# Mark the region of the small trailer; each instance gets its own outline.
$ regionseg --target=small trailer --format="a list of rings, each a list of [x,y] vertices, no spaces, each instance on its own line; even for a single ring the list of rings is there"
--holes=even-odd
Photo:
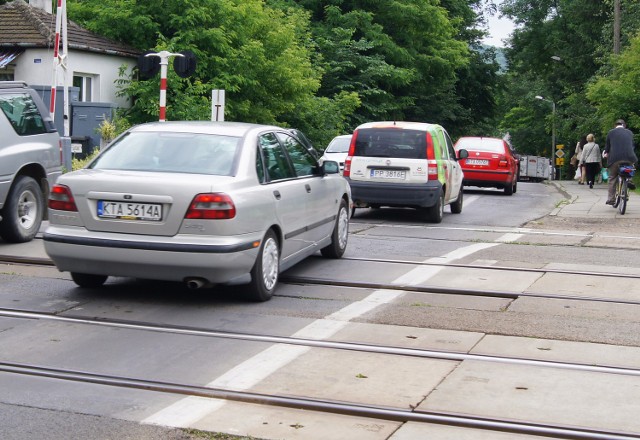
[[[550,177],[551,164],[549,158],[534,156],[520,156],[519,180],[524,181],[540,182],[544,180],[548,180]]]

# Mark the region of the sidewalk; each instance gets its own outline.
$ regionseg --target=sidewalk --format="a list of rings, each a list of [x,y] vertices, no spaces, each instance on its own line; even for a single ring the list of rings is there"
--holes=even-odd
[[[620,215],[618,209],[606,204],[607,196],[607,183],[595,184],[593,189],[590,189],[588,185],[580,185],[575,181],[559,181],[555,180],[549,182],[567,196],[569,202],[560,204],[557,208],[552,211],[550,215],[559,217],[578,218],[582,217],[608,219],[624,218],[625,219],[640,219],[640,199],[636,193],[631,193],[625,215]]]

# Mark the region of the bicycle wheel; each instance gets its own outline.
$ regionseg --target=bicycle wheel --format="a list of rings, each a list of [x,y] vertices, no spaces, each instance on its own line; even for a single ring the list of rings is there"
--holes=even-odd
[[[620,214],[623,215],[625,214],[626,210],[628,195],[627,179],[623,179],[621,183],[620,193],[620,197],[618,209]]]
[[[616,208],[619,206],[620,200],[621,183],[621,179],[619,176],[616,178],[615,189],[615,193],[613,207]]]

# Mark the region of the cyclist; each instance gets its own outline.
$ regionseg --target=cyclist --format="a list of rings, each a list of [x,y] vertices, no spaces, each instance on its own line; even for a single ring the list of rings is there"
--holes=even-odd
[[[606,204],[613,205],[615,201],[615,185],[617,178],[620,165],[628,164],[632,165],[636,163],[638,159],[634,151],[633,133],[627,128],[624,120],[620,119],[615,122],[615,127],[608,132],[603,157],[607,158],[609,178],[608,189],[608,196]],[[630,184],[629,189],[633,189]]]

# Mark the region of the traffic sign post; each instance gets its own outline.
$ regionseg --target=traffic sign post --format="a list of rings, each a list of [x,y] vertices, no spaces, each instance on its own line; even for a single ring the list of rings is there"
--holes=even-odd
[[[562,168],[564,165],[565,157],[564,159],[565,154],[564,149],[564,144],[559,144],[555,145],[555,157],[556,155],[555,163],[558,168],[559,172],[559,180],[562,180]]]

